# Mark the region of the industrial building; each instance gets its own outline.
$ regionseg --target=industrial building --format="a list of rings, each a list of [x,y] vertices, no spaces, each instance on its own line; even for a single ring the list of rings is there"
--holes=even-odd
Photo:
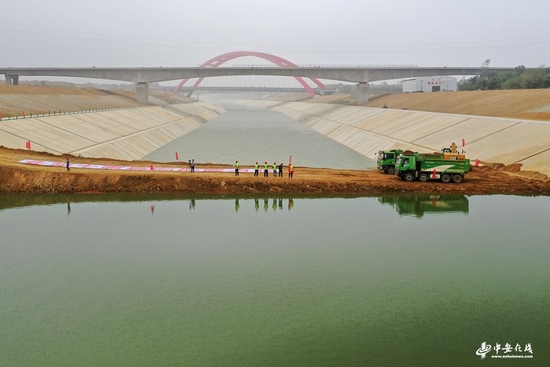
[[[409,79],[402,80],[402,89],[403,93],[422,92],[428,92],[451,91],[457,91],[457,79],[452,77],[446,76],[442,76],[438,77],[425,77]]]

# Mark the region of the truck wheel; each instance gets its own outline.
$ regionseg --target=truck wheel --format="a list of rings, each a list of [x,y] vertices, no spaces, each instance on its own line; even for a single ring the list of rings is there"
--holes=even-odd
[[[427,182],[429,179],[429,175],[425,173],[421,173],[418,177],[419,181],[422,182]]]
[[[463,180],[463,176],[459,174],[454,174],[452,178],[454,183],[461,183]]]
[[[451,180],[451,176],[448,174],[446,173],[441,175],[441,181],[444,183],[449,183]]]
[[[409,172],[407,173],[406,173],[404,177],[405,181],[410,182],[411,182],[415,180],[415,177],[413,173]]]
[[[388,167],[386,171],[387,174],[391,174],[391,175],[395,174],[395,168],[393,167]]]

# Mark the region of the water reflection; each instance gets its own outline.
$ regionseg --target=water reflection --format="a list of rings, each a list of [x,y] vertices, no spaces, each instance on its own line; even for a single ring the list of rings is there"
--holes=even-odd
[[[268,211],[270,207],[275,212],[284,210],[284,200],[287,200],[287,210],[290,211],[294,206],[294,198],[283,199],[285,198],[275,198],[271,199],[262,197],[263,201],[264,212]],[[244,200],[254,201],[254,208],[255,212],[258,212],[260,207],[260,198],[248,199],[243,199],[238,197],[234,199],[234,206],[235,212],[239,212],[241,208],[241,201]],[[187,199],[189,202],[189,210],[194,210],[196,207],[196,203],[197,199],[193,198]],[[150,205],[149,208],[151,214],[154,214],[156,210],[156,205]],[[69,201],[68,204],[68,216],[70,213],[71,209]],[[185,198],[180,200],[185,201]],[[270,199],[272,204],[270,206]],[[206,200],[212,200],[210,199],[203,199]],[[223,200],[221,197],[219,200]]]
[[[378,198],[379,202],[383,204],[388,204],[394,207],[399,214],[413,216],[420,218],[426,214],[461,213],[467,214],[469,211],[469,202],[466,196],[462,195],[414,195],[412,196],[383,196]]]
[[[280,198],[272,198],[271,201],[271,209],[275,212],[279,210],[284,210],[284,200],[286,199]],[[264,212],[268,211],[270,207],[270,198],[263,198],[263,204]],[[246,201],[247,199],[235,198],[234,204],[235,206],[235,211],[238,213],[241,207],[240,203],[241,199]],[[260,198],[254,198],[254,211],[258,213],[260,206]],[[290,211],[294,205],[293,198],[287,198],[288,205],[287,207]],[[193,208],[196,207],[194,203],[195,199],[191,199],[193,202]],[[252,199],[248,199],[248,200],[252,201]]]
[[[151,214],[160,209],[159,202],[180,201],[187,205],[189,210],[196,210],[197,201],[207,201],[218,200],[232,205],[237,213],[242,209],[253,210],[258,213],[262,207],[264,212],[272,211],[276,212],[285,210],[289,211],[293,209],[295,200],[301,198],[291,197],[232,197],[209,195],[158,195],[109,194],[105,195],[0,195],[0,211],[12,208],[40,205],[52,205],[61,204],[66,205],[67,216],[71,216],[73,205],[91,202],[144,202]],[[448,214],[458,213],[469,214],[469,199],[463,195],[398,195],[396,196],[382,196],[377,198],[379,203],[392,206],[400,215],[422,217],[426,214]],[[314,199],[310,195],[302,198]],[[249,203],[242,206],[243,200]]]

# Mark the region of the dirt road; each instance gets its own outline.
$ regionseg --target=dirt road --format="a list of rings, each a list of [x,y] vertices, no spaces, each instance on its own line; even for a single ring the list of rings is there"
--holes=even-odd
[[[530,174],[538,179],[524,177],[517,167],[484,166],[474,167],[473,171],[467,174],[464,182],[459,184],[405,182],[396,177],[383,174],[377,171],[339,170],[295,167],[295,177],[253,177],[253,173],[244,173],[237,177],[230,173],[202,173],[143,171],[139,172],[73,169],[68,173],[64,167],[45,167],[18,163],[24,159],[37,159],[60,162],[65,162],[65,157],[43,153],[21,150],[13,150],[0,147],[0,193],[184,193],[207,194],[259,194],[342,195],[376,195],[388,193],[463,194],[469,195],[484,194],[550,195],[550,179],[543,175]],[[71,163],[123,165],[149,167],[152,162],[142,161],[129,162],[114,160],[71,157]],[[187,162],[166,164],[154,163],[155,167],[164,167],[187,166]],[[207,165],[198,163],[196,167],[224,167],[219,165]]]

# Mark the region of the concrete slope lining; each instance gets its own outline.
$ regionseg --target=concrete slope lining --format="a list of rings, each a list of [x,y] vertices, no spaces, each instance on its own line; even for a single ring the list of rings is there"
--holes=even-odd
[[[550,147],[550,123],[543,121],[498,118],[467,115],[435,113],[405,110],[398,110],[353,106],[341,106],[329,108],[319,103],[295,102],[282,103],[275,107],[257,100],[232,102],[258,108],[269,108],[280,112],[372,159],[376,158],[375,153],[380,150],[399,148],[429,152],[438,151],[454,142],[465,151],[470,159],[501,163],[506,165],[519,162],[523,164],[522,170],[539,172],[550,176],[550,165],[547,159]],[[461,147],[464,138],[466,145]]]
[[[119,159],[140,159],[157,149],[186,134],[223,113],[223,109],[205,102],[170,105],[170,109],[159,106],[150,106],[111,111],[98,111],[86,113],[80,113],[0,121],[0,145],[10,148],[24,149],[27,142],[31,142],[32,149],[58,154],[78,154]]]

